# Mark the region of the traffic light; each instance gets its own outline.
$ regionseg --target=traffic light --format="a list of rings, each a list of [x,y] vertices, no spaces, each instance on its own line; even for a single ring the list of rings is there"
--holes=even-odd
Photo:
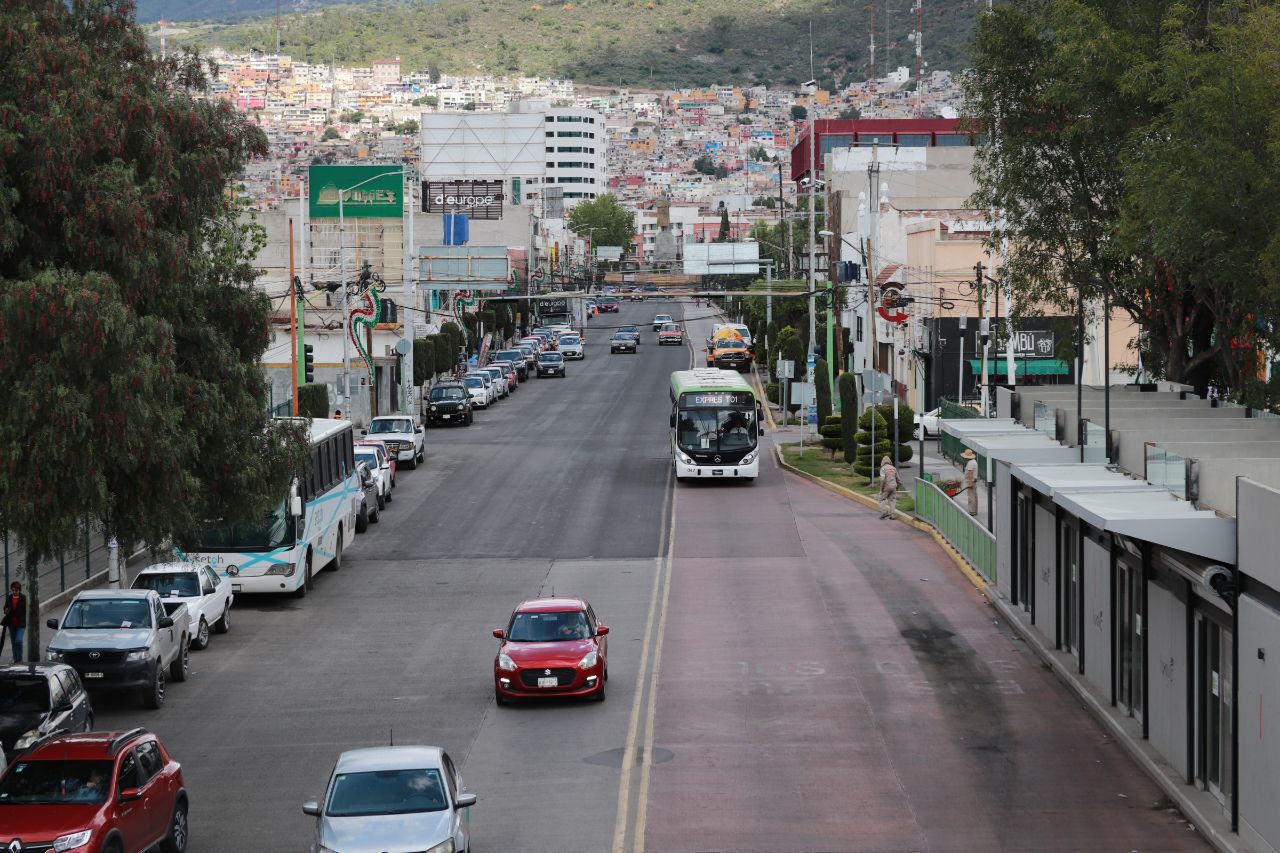
[[[314,380],[314,346],[310,344],[304,344],[304,384],[311,384]]]

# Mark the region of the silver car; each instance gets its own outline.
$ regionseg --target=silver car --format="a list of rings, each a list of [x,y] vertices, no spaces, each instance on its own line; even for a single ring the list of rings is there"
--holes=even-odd
[[[469,850],[469,821],[462,811],[476,804],[477,796],[467,791],[449,755],[439,748],[430,746],[397,746],[354,749],[340,754],[328,784],[323,802],[305,802],[303,812],[317,817],[316,833],[310,849],[314,853],[337,851],[344,853],[379,853],[390,850],[411,850],[429,853],[462,853]]]

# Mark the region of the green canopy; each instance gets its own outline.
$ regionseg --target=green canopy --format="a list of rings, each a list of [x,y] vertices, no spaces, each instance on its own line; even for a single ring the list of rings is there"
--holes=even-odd
[[[1065,360],[1046,358],[1029,358],[1017,357],[1014,375],[1067,375],[1071,372],[1068,364]],[[1003,375],[1007,373],[1007,360],[1003,357],[994,357],[987,361],[989,374]],[[974,374],[981,374],[981,359],[970,359],[969,364]]]

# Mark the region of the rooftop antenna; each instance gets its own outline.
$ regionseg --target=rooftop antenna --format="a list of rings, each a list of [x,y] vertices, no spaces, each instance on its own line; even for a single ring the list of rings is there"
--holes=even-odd
[[[870,92],[874,93],[876,89],[875,58],[875,15],[876,7],[875,0],[869,0],[869,4],[870,64],[869,72]]]
[[[915,113],[918,117],[921,113],[922,103],[923,70],[922,46],[923,38],[923,0],[916,0],[915,6],[916,16],[915,42],[916,68]]]

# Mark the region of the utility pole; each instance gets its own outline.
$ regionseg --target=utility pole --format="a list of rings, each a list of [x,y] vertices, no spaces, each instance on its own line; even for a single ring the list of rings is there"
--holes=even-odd
[[[875,457],[876,440],[875,436],[877,395],[878,375],[876,368],[876,299],[877,267],[879,259],[879,232],[880,198],[878,151],[878,144],[873,146],[872,161],[868,168],[871,209],[871,243],[867,264],[867,341],[870,370],[870,388],[867,396],[870,400],[870,432],[871,436],[870,479],[874,483],[879,464]]]
[[[408,209],[407,234],[404,239],[405,257],[402,291],[403,306],[401,320],[403,339],[410,344],[402,362],[401,388],[402,394],[402,412],[413,415],[422,413],[410,411],[414,408],[415,394],[413,331],[413,313],[416,308],[416,271],[414,267],[415,254],[414,242],[415,174],[411,166],[405,168],[405,198]]]
[[[809,105],[808,159],[809,171],[808,264],[808,292],[809,330],[807,354],[812,357],[815,353],[816,335],[816,262],[815,258],[816,244],[816,208],[817,166],[815,158],[815,145],[816,121],[815,117],[816,83],[808,87],[810,96]],[[816,377],[811,374],[808,378],[816,395]]]
[[[978,299],[979,333],[982,346],[980,388],[981,412],[985,418],[988,414],[988,367],[987,358],[989,346],[989,334],[988,321],[985,314],[985,301],[986,295],[984,275],[985,271],[983,263],[979,260],[975,265],[975,283]]]
[[[295,274],[294,239],[293,218],[289,216],[288,223],[289,255],[289,270],[288,281],[290,309],[290,355],[291,415],[296,418],[299,414],[299,388],[297,379],[298,339],[297,308],[297,292],[294,284]]]
[[[784,278],[790,278],[791,257],[789,245],[790,231],[790,224],[786,215],[785,201],[783,183],[783,164],[780,159],[777,164],[779,184],[779,227],[784,255],[781,273]]]
[[[296,297],[302,297],[296,302],[297,312],[297,340],[294,349],[294,360],[303,360],[305,349],[305,298],[301,289],[307,275],[306,269],[309,244],[306,216],[307,210],[307,189],[304,185],[300,188],[299,201],[299,218],[301,225],[300,277],[296,280],[291,279],[290,286]],[[302,384],[296,368],[291,381],[296,386]]]

